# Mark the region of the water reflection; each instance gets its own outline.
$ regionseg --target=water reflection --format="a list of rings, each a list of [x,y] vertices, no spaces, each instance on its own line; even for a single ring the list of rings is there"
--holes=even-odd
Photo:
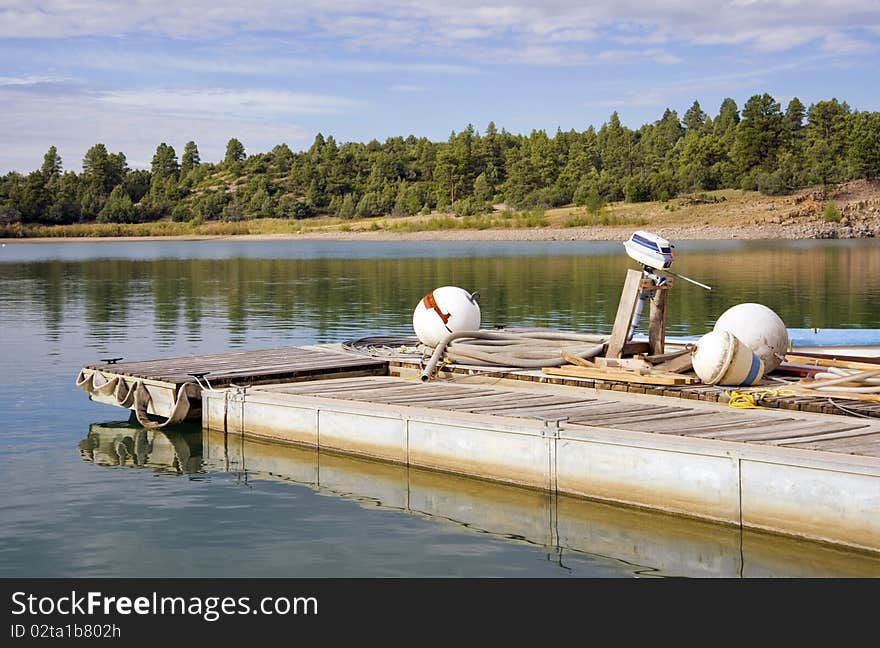
[[[172,473],[215,472],[233,474],[240,484],[258,480],[280,482],[359,502],[362,506],[422,517],[464,530],[534,546],[562,570],[569,569],[568,563],[586,554],[617,562],[622,569],[639,576],[742,577],[880,577],[880,558],[819,545],[696,521],[411,468],[322,452],[306,448],[265,442],[208,430],[146,431],[128,423],[93,424],[79,448],[84,459],[103,465],[141,467]]]
[[[127,422],[117,422],[91,425],[87,437],[78,443],[82,458],[93,463],[106,466],[126,466],[155,468],[180,474],[199,472],[202,467],[202,435],[200,430],[163,432],[158,430],[146,430],[131,420]]]
[[[0,263],[0,303],[15,302],[17,308],[41,312],[50,336],[57,336],[66,318],[84,318],[91,338],[104,344],[119,336],[119,328],[144,324],[144,317],[152,318],[152,342],[161,349],[179,344],[181,338],[198,343],[206,330],[222,322],[232,346],[253,342],[255,331],[285,332],[293,328],[311,331],[320,340],[336,340],[355,331],[408,332],[412,307],[428,288],[451,283],[481,290],[483,324],[548,326],[602,332],[610,331],[628,259],[620,253],[472,257],[416,256],[403,244],[396,255],[385,258],[299,258],[296,245],[291,243],[289,258],[114,258],[91,262],[57,260],[33,262]],[[805,246],[789,245],[747,247],[727,252],[698,249],[681,254],[675,269],[715,287],[711,293],[683,283],[671,292],[668,308],[671,335],[702,334],[728,306],[749,300],[763,303],[780,313],[790,328],[880,328],[880,313],[875,305],[880,295],[880,248],[859,242],[846,245]]]

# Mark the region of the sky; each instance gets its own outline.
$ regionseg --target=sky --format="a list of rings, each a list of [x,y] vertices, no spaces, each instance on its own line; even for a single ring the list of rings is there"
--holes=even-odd
[[[66,170],[80,171],[83,154],[96,142],[125,153],[131,168],[147,168],[158,144],[165,141],[180,154],[186,141],[196,141],[203,161],[221,161],[229,137],[241,139],[248,153],[264,152],[283,142],[296,151],[308,148],[318,132],[346,142],[413,134],[439,141],[471,124],[482,133],[490,121],[512,133],[599,128],[615,110],[630,128],[658,120],[667,106],[682,115],[695,99],[712,116],[727,96],[742,106],[752,94],[768,92],[784,105],[795,95],[806,105],[835,97],[857,110],[880,110],[880,0],[736,0],[732,2],[636,0],[501,0],[497,2],[410,0],[259,0],[227,2],[220,0],[0,0],[0,173],[38,169],[50,144],[57,147]]]

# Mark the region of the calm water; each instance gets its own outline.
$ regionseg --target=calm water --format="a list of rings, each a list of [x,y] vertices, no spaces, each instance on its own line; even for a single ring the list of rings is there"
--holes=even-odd
[[[54,244],[5,244],[0,258],[0,576],[634,576],[880,575],[880,560],[821,547],[623,509],[297,449],[226,439],[191,428],[149,434],[128,423],[122,410],[89,402],[72,384],[79,366],[110,355],[133,359],[345,340],[370,334],[410,334],[412,308],[428,289],[449,283],[480,291],[484,325],[550,326],[587,331],[609,332],[628,260],[617,243],[337,243],[227,241]],[[669,297],[669,335],[703,334],[726,307],[753,300],[774,308],[791,328],[880,328],[880,244],[870,242],[686,243],[678,245],[677,271],[716,287],[711,293],[680,282]]]

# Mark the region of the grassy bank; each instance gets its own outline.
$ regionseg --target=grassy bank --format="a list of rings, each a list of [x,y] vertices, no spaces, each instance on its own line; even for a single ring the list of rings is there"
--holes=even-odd
[[[356,219],[321,217],[298,220],[274,218],[245,219],[240,221],[174,222],[169,220],[132,224],[94,223],[52,226],[12,224],[0,227],[0,238],[80,238],[192,236],[281,236],[377,233],[401,234],[463,230],[523,230],[593,228],[736,228],[756,230],[766,226],[800,226],[832,221],[826,215],[833,210],[837,222],[850,223],[861,220],[876,224],[880,210],[880,183],[861,183],[843,185],[831,196],[823,196],[815,188],[787,196],[766,196],[756,192],[725,190],[678,197],[672,200],[638,203],[611,203],[597,212],[571,206],[554,209],[529,211],[498,210],[482,215],[462,217],[441,213],[403,217],[379,217]]]
[[[482,230],[500,228],[526,228],[547,227],[550,223],[544,211],[530,211],[522,212],[504,211],[469,217],[457,217],[447,214],[401,218],[376,218],[345,220],[329,217],[300,220],[265,218],[228,222],[220,221],[203,223],[163,221],[131,224],[95,223],[52,226],[21,224],[0,227],[0,238],[86,238],[178,236],[293,235],[312,233],[353,232],[360,231],[402,233],[451,230]]]

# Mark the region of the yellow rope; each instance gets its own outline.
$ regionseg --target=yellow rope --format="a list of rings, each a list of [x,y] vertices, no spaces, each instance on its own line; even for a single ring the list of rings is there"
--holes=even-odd
[[[793,390],[784,388],[777,388],[773,389],[760,389],[751,391],[732,390],[724,393],[730,398],[728,404],[730,408],[738,409],[767,409],[757,404],[762,400],[768,398],[779,398],[796,396],[796,394]]]

